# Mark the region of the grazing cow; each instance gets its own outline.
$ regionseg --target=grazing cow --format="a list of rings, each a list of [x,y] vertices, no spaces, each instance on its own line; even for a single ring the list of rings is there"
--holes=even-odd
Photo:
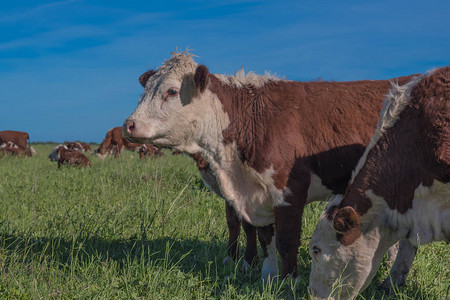
[[[107,154],[114,154],[115,158],[119,157],[122,150],[126,149],[126,150],[138,152],[142,144],[138,143],[131,143],[122,137],[122,127],[114,127],[108,131],[104,139],[96,151],[96,155],[104,160]]]
[[[6,130],[4,131],[0,131],[0,144],[5,144],[3,143],[11,142],[16,145],[20,148],[24,150],[28,148],[27,143],[29,146],[29,134],[25,132],[15,131]]]
[[[356,168],[345,194],[337,196],[329,203],[318,224],[310,241],[310,252],[312,263],[309,286],[312,294],[318,299],[326,299],[330,296],[335,297],[339,294],[341,299],[353,298],[368,286],[375,275],[386,250],[400,239],[408,239],[415,247],[434,241],[450,241],[450,66],[429,72],[402,86],[394,86],[386,99],[376,131]],[[396,272],[402,272],[402,266],[394,264],[393,269],[397,268]]]
[[[79,168],[88,166],[91,167],[92,165],[88,158],[85,155],[78,151],[74,150],[68,149],[67,150],[65,146],[59,146],[57,152],[59,157],[58,162],[58,168],[59,168],[64,164],[72,165],[74,166],[78,166]]]
[[[222,195],[234,207],[240,218],[259,228],[266,254],[263,263],[262,278],[278,275],[276,249],[280,253],[283,265],[282,278],[290,274],[297,278],[297,256],[300,238],[301,220],[304,207],[308,202],[321,199],[334,193],[344,193],[353,169],[368,143],[376,125],[383,98],[390,85],[389,81],[321,82],[297,82],[249,73],[246,77],[242,70],[234,76],[211,74],[206,66],[195,63],[190,54],[176,53],[156,71],[150,71],[140,76],[146,80],[146,88],[135,111],[124,123],[124,136],[132,142],[157,144],[192,154],[199,153],[208,161]],[[409,78],[397,78],[401,83]]]

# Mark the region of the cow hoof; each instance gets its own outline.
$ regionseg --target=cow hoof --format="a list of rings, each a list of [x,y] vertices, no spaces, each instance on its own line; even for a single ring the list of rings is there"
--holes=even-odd
[[[223,265],[229,265],[233,263],[234,263],[234,261],[232,257],[228,256],[226,256],[223,261]]]

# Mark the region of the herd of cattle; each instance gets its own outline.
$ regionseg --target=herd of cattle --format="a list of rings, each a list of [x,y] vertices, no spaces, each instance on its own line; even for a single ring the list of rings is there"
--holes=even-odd
[[[164,155],[160,148],[149,144],[142,144],[130,143],[122,137],[122,127],[115,127],[108,131],[105,138],[100,145],[98,149],[94,151],[99,158],[103,159],[108,155],[114,155],[115,158],[119,157],[121,151],[126,150],[138,152],[140,158],[160,156]],[[53,148],[53,150],[49,155],[49,159],[58,163],[58,167],[65,165],[83,167],[92,166],[91,162],[84,152],[93,152],[89,144],[82,142],[66,142],[65,145],[61,144]],[[29,134],[25,132],[7,130],[5,131],[0,131],[0,146],[2,155],[13,155],[21,157],[34,155],[36,152],[30,144]]]
[[[101,157],[110,154],[118,156],[123,149],[130,149],[141,154],[161,155],[160,147],[170,147],[190,155],[196,162],[203,182],[226,201],[226,213],[229,232],[228,251],[224,263],[229,263],[239,256],[237,245],[241,224],[246,235],[246,245],[243,269],[249,268],[257,263],[257,238],[263,250],[262,279],[278,276],[277,251],[282,259],[281,279],[287,276],[297,277],[297,259],[304,206],[313,201],[329,199],[328,204],[311,238],[309,248],[312,261],[309,288],[311,298],[324,299],[331,297],[352,299],[367,287],[373,279],[385,253],[398,242],[398,252],[389,275],[382,284],[383,289],[404,285],[419,244],[442,240],[450,243],[450,66],[420,74],[386,80],[368,80],[348,82],[297,82],[240,71],[234,76],[211,74],[206,66],[197,64],[188,52],[175,53],[156,70],[147,71],[138,79],[144,88],[136,109],[121,127],[110,129],[96,153]],[[89,160],[66,156],[74,151],[85,157],[80,151],[90,151],[81,143],[58,146],[51,155],[59,164],[70,163],[89,165]],[[25,152],[27,141],[11,141]],[[4,138],[0,135],[3,150]]]

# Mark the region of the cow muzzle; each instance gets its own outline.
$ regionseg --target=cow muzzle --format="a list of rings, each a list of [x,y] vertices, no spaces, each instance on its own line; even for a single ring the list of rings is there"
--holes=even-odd
[[[124,136],[128,136],[133,137],[134,134],[136,130],[136,125],[135,121],[131,120],[126,120],[123,125],[123,134]]]

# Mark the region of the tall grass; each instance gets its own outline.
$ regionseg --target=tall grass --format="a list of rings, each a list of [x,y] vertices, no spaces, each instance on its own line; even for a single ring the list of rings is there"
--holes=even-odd
[[[193,162],[187,157],[170,155],[152,160],[140,161],[134,153],[125,152],[120,159],[107,158],[103,161],[89,155],[93,168],[81,169],[65,167],[60,169],[47,158],[53,146],[36,144],[37,156],[20,159],[13,157],[0,157],[0,298],[5,299],[72,299],[89,298],[112,299],[265,299],[292,298],[305,299],[310,267],[307,245],[324,203],[314,203],[308,206],[303,217],[303,232],[299,254],[299,279],[296,286],[292,280],[262,283],[259,278],[261,264],[247,274],[240,271],[240,263],[223,266],[222,261],[226,254],[227,232],[223,201],[204,187]],[[449,247],[442,242],[420,248],[406,286],[398,290],[395,295],[387,296],[375,289],[388,273],[389,263],[383,263],[377,277],[367,291],[362,294],[361,299],[449,299]]]

